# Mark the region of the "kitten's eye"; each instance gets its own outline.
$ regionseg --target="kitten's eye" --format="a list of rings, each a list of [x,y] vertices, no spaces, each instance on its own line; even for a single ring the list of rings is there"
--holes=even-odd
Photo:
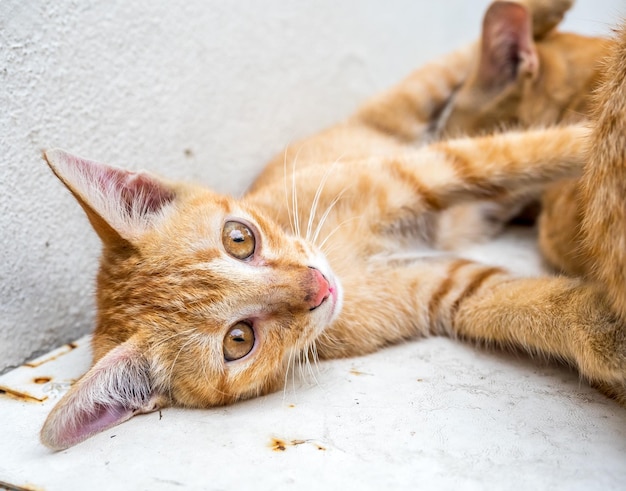
[[[233,221],[229,221],[225,223],[222,233],[222,241],[226,252],[237,259],[244,260],[250,257],[254,253],[255,247],[255,237],[249,227],[239,222]]]
[[[224,339],[223,346],[224,357],[226,361],[232,361],[240,359],[247,355],[253,348],[255,341],[254,331],[250,325],[244,322],[239,322],[230,328]]]

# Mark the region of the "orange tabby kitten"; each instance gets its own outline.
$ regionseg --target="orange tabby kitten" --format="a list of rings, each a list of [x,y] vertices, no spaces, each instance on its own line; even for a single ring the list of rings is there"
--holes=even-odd
[[[504,270],[437,252],[432,231],[452,206],[487,199],[496,199],[581,172],[588,146],[588,129],[575,126],[446,141],[416,149],[403,142],[403,134],[385,136],[369,125],[350,122],[331,130],[332,138],[321,137],[297,158],[271,164],[241,201],[196,185],[169,182],[146,173],[136,173],[78,158],[59,150],[45,152],[49,165],[82,206],[104,244],[97,287],[98,316],[93,342],[95,364],[54,407],[41,431],[42,442],[54,449],[65,448],[140,413],[171,405],[207,408],[266,393],[282,386],[290,361],[306,352],[325,358],[365,354],[400,340],[432,334],[479,340],[551,355],[574,365],[586,379],[612,387],[620,397],[626,373],[626,334],[607,304],[602,289],[577,279],[553,278],[519,279]],[[425,128],[462,79],[462,53],[420,70],[413,80],[418,87],[441,79],[441,97],[407,101],[414,123],[402,127]],[[336,144],[361,138],[371,151],[337,160]]]

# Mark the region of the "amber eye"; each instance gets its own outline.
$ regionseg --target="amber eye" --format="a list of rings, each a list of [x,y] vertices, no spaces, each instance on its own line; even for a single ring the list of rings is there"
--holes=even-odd
[[[223,346],[224,357],[226,361],[233,361],[244,357],[251,351],[254,345],[255,341],[254,331],[250,325],[244,322],[239,322],[229,329],[224,339]]]
[[[255,237],[249,227],[239,222],[233,221],[229,221],[225,223],[222,233],[222,241],[226,252],[237,259],[244,260],[250,257],[254,253],[255,247]]]

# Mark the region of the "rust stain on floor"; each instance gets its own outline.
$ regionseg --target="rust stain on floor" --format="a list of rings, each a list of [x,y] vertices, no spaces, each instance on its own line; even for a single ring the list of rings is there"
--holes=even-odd
[[[35,361],[27,362],[23,365],[31,368],[35,368],[40,366],[46,363],[54,360],[72,351],[78,347],[78,343],[72,342],[65,345],[60,349],[64,348],[66,349],[53,355],[47,358],[40,359]]]
[[[0,386],[0,395],[4,395],[17,400],[28,402],[34,402],[39,403],[43,402],[49,398],[46,396],[40,398],[9,388],[5,386]]]
[[[356,376],[361,376],[363,375],[372,376],[373,374],[365,372],[360,371],[353,367],[350,371],[349,373]]]
[[[41,487],[30,484],[18,485],[14,485],[0,480],[0,489],[5,489],[9,491],[45,491]]]
[[[304,444],[308,443],[314,445],[317,449],[323,451],[327,449],[319,444],[311,440],[295,439],[288,441],[282,439],[276,438],[272,438],[270,442],[269,447],[274,451],[282,452],[287,450],[288,447],[293,447]]]

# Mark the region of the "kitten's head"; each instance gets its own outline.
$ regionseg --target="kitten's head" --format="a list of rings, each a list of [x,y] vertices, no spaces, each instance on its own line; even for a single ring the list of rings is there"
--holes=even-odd
[[[572,0],[527,0],[523,2],[497,1],[491,4],[484,16],[479,54],[467,79],[456,92],[442,112],[437,128],[443,136],[473,135],[519,125],[526,127],[535,124],[554,124],[562,121],[579,119],[586,108],[587,100],[597,79],[597,60],[604,55],[603,40],[573,34],[556,32],[554,28],[572,5]]]
[[[196,186],[170,183],[145,173],[136,173],[74,157],[56,149],[44,155],[53,170],[81,204],[104,245],[97,287],[98,316],[93,341],[95,364],[54,408],[42,429],[42,441],[53,449],[65,448],[137,414],[168,405],[210,407],[269,392],[282,383],[288,361],[296,353],[308,349],[323,329],[337,316],[341,305],[340,287],[322,254],[307,242],[286,232],[247,203]]]

